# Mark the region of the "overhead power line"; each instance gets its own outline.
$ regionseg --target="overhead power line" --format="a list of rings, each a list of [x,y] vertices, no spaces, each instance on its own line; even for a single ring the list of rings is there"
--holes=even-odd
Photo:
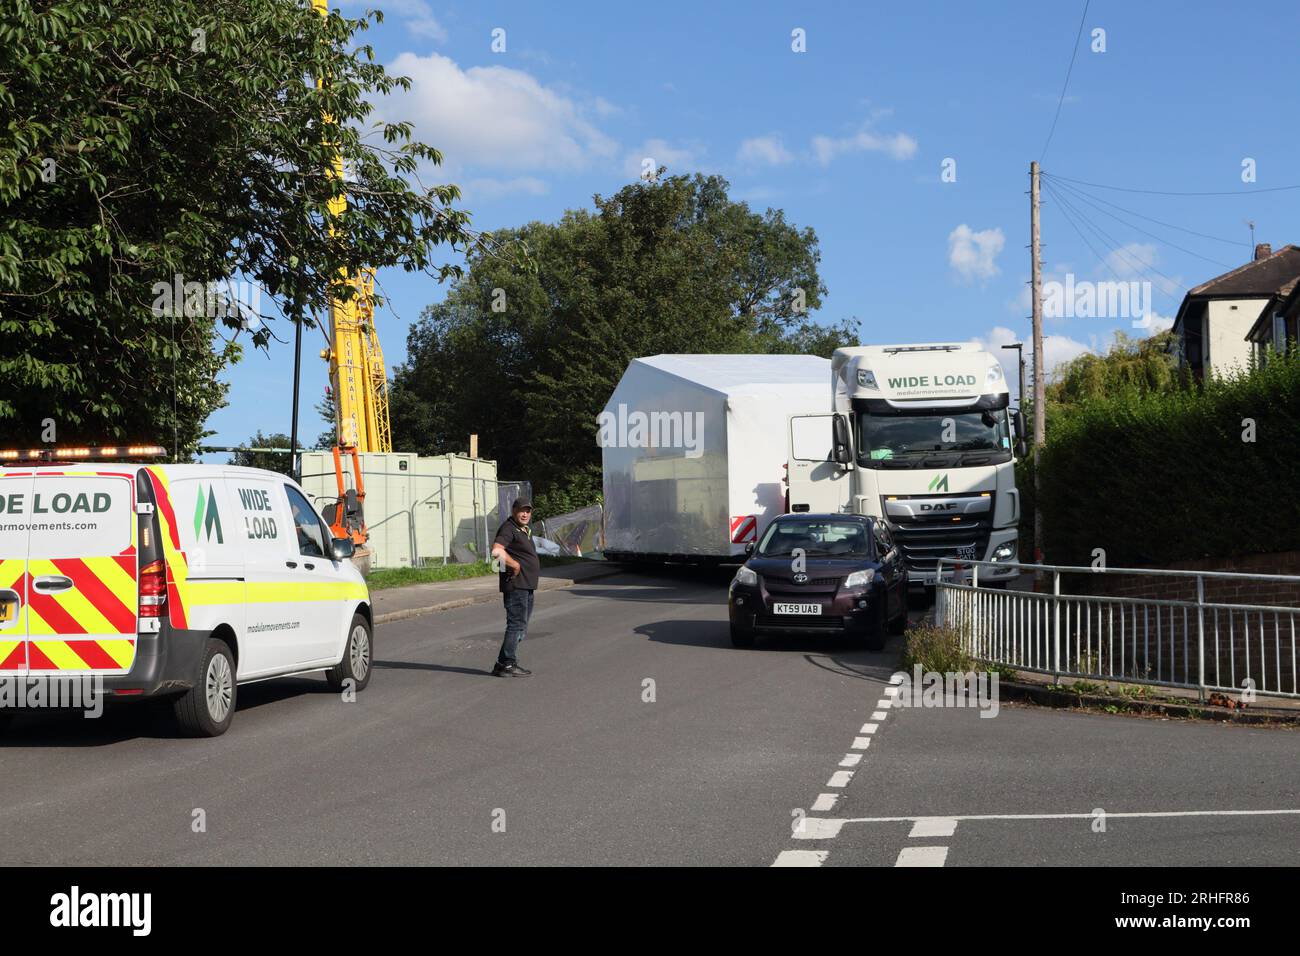
[[[1057,180],[1060,186],[1080,195],[1088,197],[1111,208],[1119,210],[1140,219],[1195,236],[1220,242],[1239,248],[1242,244],[1239,239],[1230,239],[1193,230],[1147,216],[1110,201],[1084,191],[1076,186],[1069,185],[1069,181],[1045,172],[1043,178]]]
[[[1179,245],[1128,221],[1122,217],[1105,209],[1093,202],[1085,193],[1063,184],[1059,184],[1059,188],[1069,191],[1072,197],[1090,206],[1100,212],[1145,235],[1186,254],[1218,266],[1229,269],[1234,268],[1230,264],[1208,257]],[[1240,246],[1239,242],[1234,244]]]
[[[1300,189],[1300,184],[1239,190],[1191,192],[1154,190],[1133,188],[1087,182],[1054,175],[1055,180],[1091,187],[1116,191],[1157,195],[1194,197],[1199,196],[1237,196]]]
[[[1069,64],[1050,130],[1039,160],[1040,164],[1045,156],[1053,137],[1064,101],[1072,72],[1077,56],[1079,42],[1085,22],[1090,0],[1085,0],[1083,12],[1076,35]]]

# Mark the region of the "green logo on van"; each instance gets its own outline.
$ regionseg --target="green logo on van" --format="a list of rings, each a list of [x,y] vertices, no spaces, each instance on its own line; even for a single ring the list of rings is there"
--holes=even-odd
[[[935,475],[929,484],[928,489],[932,491],[948,491],[948,476],[946,473],[941,475]]]
[[[205,501],[203,488],[199,487],[194,518],[195,537],[197,541],[202,531],[206,540],[210,541],[215,529],[216,539],[219,544],[224,543],[221,525],[214,492],[210,484]]]

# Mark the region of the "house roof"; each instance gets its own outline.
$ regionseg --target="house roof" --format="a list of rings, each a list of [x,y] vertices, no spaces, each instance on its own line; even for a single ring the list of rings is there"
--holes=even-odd
[[[1271,332],[1273,316],[1277,314],[1292,315],[1300,311],[1300,281],[1293,283],[1289,293],[1282,297],[1276,308],[1263,310],[1260,315],[1247,333],[1246,338],[1251,341],[1255,341],[1267,331]]]
[[[1300,283],[1300,247],[1290,243],[1262,259],[1254,260],[1228,272],[1208,280],[1189,290],[1180,307],[1174,323],[1175,330],[1179,326],[1191,303],[1213,299],[1285,297],[1294,291]]]

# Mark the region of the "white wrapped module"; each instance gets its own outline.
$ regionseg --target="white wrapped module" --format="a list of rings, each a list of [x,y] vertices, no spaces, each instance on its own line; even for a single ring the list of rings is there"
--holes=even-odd
[[[785,511],[784,467],[787,460],[788,417],[800,414],[825,414],[831,378],[830,360],[804,355],[683,355],[644,357],[631,362],[600,416],[598,440],[602,446],[606,557],[615,560],[714,561],[743,555],[745,543],[755,541],[771,518]]]

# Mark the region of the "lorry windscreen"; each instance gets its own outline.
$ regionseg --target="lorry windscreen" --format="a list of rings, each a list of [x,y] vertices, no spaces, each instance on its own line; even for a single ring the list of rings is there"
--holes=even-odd
[[[882,415],[863,413],[857,415],[859,459],[867,465],[890,461],[900,464],[913,461],[918,464],[937,455],[969,456],[985,459],[992,453],[996,461],[1011,460],[1011,432],[1006,409],[958,412],[937,409],[931,412],[903,415]]]

